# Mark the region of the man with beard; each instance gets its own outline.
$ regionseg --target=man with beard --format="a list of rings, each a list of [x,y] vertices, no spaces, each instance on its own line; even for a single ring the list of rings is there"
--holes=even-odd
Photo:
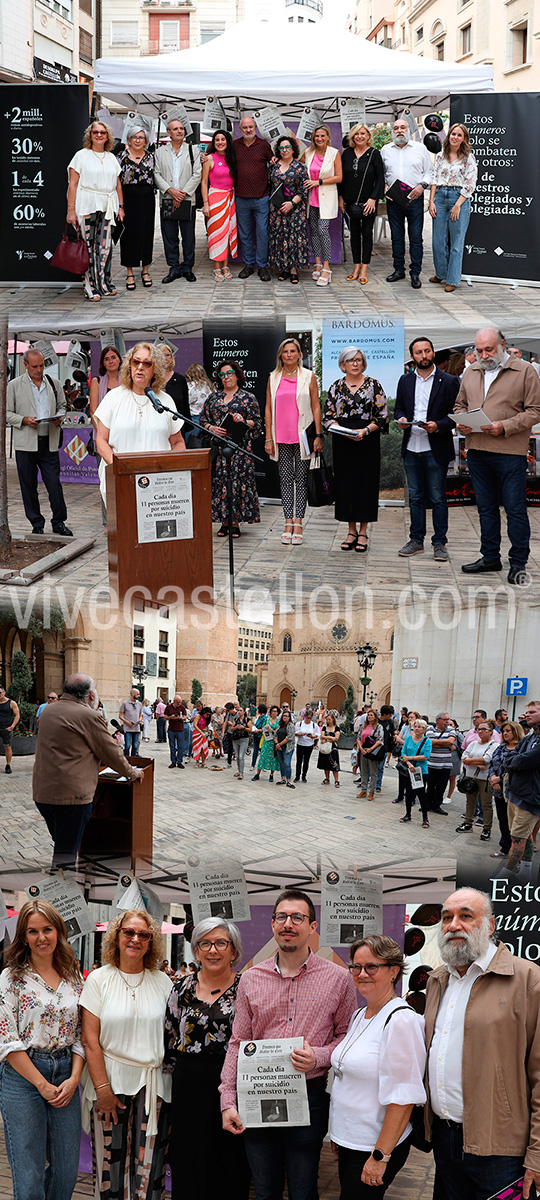
[[[524,1175],[523,1197],[528,1200],[532,1183],[540,1188],[540,969],[533,963],[514,956],[505,944],[493,939],[494,921],[488,896],[472,888],[464,888],[452,894],[443,906],[438,942],[445,964],[431,972],[426,989],[425,1030],[428,1050],[426,1132],[431,1137],[438,1177],[443,1178],[446,1200],[487,1200]]]
[[[132,780],[141,781],[144,771],[131,765],[108,731],[107,723],[97,710],[99,699],[96,685],[91,677],[76,673],[68,678],[58,701],[45,707],[41,716],[33,774],[33,800],[46,823],[54,844],[53,866],[74,868],[86,825],[91,816],[100,762]]]
[[[508,810],[511,838],[511,846],[505,866],[507,870],[517,872],[522,860],[531,862],[534,850],[533,831],[540,817],[540,701],[531,701],[527,707],[525,721],[528,733],[514,750],[509,751],[505,760],[505,770],[509,772],[507,788],[508,794]]]
[[[479,330],[475,340],[477,362],[472,364],[463,376],[454,412],[462,422],[456,428],[466,436],[467,463],[475,493],[481,528],[480,558],[461,567],[463,573],[472,574],[503,570],[500,555],[501,528],[500,523],[500,499],[506,511],[508,534],[510,542],[508,583],[515,585],[527,585],[526,565],[529,555],[530,528],[526,501],[526,469],[530,430],[540,419],[540,380],[530,364],[507,353],[503,333],[489,326]],[[490,423],[482,426],[480,432],[473,432],[462,414],[483,408]]]
[[[411,189],[406,206],[387,198],[387,211],[391,234],[394,271],[387,278],[387,282],[393,283],[405,278],[405,226],[408,226],[411,286],[416,289],[421,287],[420,274],[422,266],[423,248],[422,236],[424,213],[424,191],[430,186],[432,178],[432,161],[426,148],[421,142],[411,142],[409,125],[403,117],[394,122],[392,142],[382,147],[381,152],[384,167],[386,191],[396,182],[401,182]]]
[[[423,553],[426,530],[426,500],[428,496],[432,509],[433,531],[432,544],[435,561],[448,562],[447,550],[448,508],[446,493],[446,476],[449,462],[454,457],[453,434],[453,422],[449,415],[453,410],[459,388],[459,380],[441,371],[435,364],[435,351],[430,338],[419,336],[410,343],[409,352],[415,364],[415,372],[402,375],[398,383],[394,417],[403,430],[402,454],[409,489],[410,523],[409,540],[398,553],[405,557]]]
[[[272,931],[279,950],[276,955],[254,966],[242,975],[238,989],[233,1029],[222,1073],[220,1086],[223,1128],[240,1135],[244,1130],[236,1105],[236,1082],[239,1045],[243,1041],[304,1036],[303,1049],[296,1050],[290,1055],[295,1069],[306,1073],[310,1123],[308,1127],[290,1125],[279,1128],[250,1128],[245,1131],[246,1150],[254,1180],[256,1197],[262,1200],[281,1200],[286,1173],[289,1200],[318,1200],[317,1180],[321,1147],[328,1125],[329,1100],[326,1084],[332,1051],[342,1041],[357,1006],[355,987],[347,970],[310,951],[309,940],[316,930],[316,913],[311,898],[301,890],[291,888],[283,891],[277,898],[272,919]]]

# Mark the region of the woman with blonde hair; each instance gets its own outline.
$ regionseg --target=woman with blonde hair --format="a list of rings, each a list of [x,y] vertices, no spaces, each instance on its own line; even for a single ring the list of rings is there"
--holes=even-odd
[[[310,146],[305,155],[305,163],[308,173],[308,178],[304,185],[308,198],[308,217],[312,248],[315,259],[315,268],[312,275],[318,286],[329,286],[332,274],[330,267],[331,245],[329,222],[338,215],[338,191],[337,186],[342,180],[342,165],[340,152],[331,146],[331,132],[328,126],[321,124],[313,130]]]
[[[435,157],[430,195],[429,211],[433,221],[433,240],[432,245],[435,273],[429,282],[442,283],[446,281],[445,292],[453,292],[461,281],[462,261],[466,234],[470,219],[471,197],[475,189],[477,177],[477,164],[471,150],[468,131],[465,125],[457,123],[450,127],[441,151]]]
[[[212,394],[214,387],[203,366],[198,363],[193,363],[186,369],[185,376],[187,381],[190,410],[194,417],[198,417],[202,410],[207,397]]]
[[[86,128],[83,138],[83,147],[73,157],[68,165],[67,222],[75,226],[79,225],[89,253],[89,267],[84,277],[85,298],[97,303],[103,295],[117,295],[111,280],[112,236],[112,226],[117,216],[124,218],[123,197],[119,162],[111,152],[114,142],[112,130],[103,122],[95,120]]]
[[[350,281],[358,280],[363,286],[368,280],[367,268],[371,260],[373,241],[373,229],[377,208],[377,202],[384,195],[384,168],[379,150],[372,146],[372,133],[365,124],[356,124],[350,129],[347,148],[342,153],[342,181],[338,186],[340,211],[347,214],[350,227],[353,270],[346,278]]]
[[[49,1200],[70,1200],[77,1181],[81,1120],[78,1088],[84,1061],[84,1052],[80,1039],[79,999],[83,985],[76,957],[67,939],[67,931],[63,918],[51,904],[42,900],[29,900],[20,909],[14,939],[6,954],[6,966],[0,977],[0,1103],[14,1195],[20,1199],[45,1197]]]
[[[103,966],[88,976],[81,996],[83,1045],[86,1051],[87,1069],[83,1095],[83,1124],[87,1132],[92,1132],[97,1197],[105,1197],[109,1200],[156,1200],[164,1195],[166,1157],[170,1120],[171,1078],[163,1073],[165,1010],[173,982],[160,968],[163,957],[163,945],[160,927],[146,910],[128,910],[118,914],[109,924],[102,951]]]
[[[322,422],[317,380],[313,371],[303,367],[301,345],[295,338],[287,338],[278,346],[276,367],[269,377],[266,396],[265,421],[266,432],[265,449],[270,458],[278,463],[281,497],[285,521],[285,530],[281,538],[283,544],[301,544],[303,540],[302,524],[307,503],[307,479],[310,457],[301,436],[311,425],[315,425],[314,453],[320,453],[323,447]]]

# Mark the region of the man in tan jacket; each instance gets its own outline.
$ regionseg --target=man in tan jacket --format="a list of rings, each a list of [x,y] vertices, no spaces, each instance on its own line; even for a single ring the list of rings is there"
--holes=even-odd
[[[495,926],[489,897],[471,887],[454,892],[443,906],[438,942],[445,964],[431,972],[426,989],[425,1031],[428,1054],[427,1077],[426,1135],[431,1135],[437,1171],[443,1181],[446,1200],[488,1200],[516,1179],[524,1177],[523,1197],[528,1200],[532,1183],[540,1188],[540,968],[533,963],[514,956],[504,943],[492,940]]]
[[[41,474],[50,501],[53,532],[72,537],[72,531],[66,526],[67,510],[60,477],[59,445],[62,419],[66,410],[65,398],[60,382],[44,375],[44,356],[40,351],[30,348],[22,355],[26,370],[24,374],[10,381],[7,388],[7,424],[12,427],[17,470],[25,512],[34,533],[44,534],[45,519],[40,508],[38,492],[38,469]]]
[[[46,706],[40,718],[33,776],[33,799],[46,823],[54,843],[53,865],[66,867],[75,865],[83,834],[91,815],[100,762],[132,780],[141,781],[144,771],[131,765],[109,733],[104,718],[97,712],[98,694],[95,683],[89,676],[78,674],[69,677],[57,703]]]
[[[526,459],[531,428],[540,420],[540,380],[531,365],[507,353],[503,334],[491,326],[478,331],[475,341],[477,361],[464,372],[454,411],[461,421],[456,428],[466,436],[467,463],[474,489],[481,527],[481,558],[461,566],[467,575],[501,570],[500,547],[501,532],[500,517],[501,498],[506,512],[510,543],[508,583],[522,585],[528,582],[526,566],[529,555],[530,528],[526,496]],[[462,414],[483,408],[489,421],[477,432],[473,432]]]

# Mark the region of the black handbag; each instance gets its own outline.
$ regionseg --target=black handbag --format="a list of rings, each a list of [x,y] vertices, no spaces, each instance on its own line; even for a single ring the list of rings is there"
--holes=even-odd
[[[396,765],[397,772],[404,778],[410,778],[410,772],[409,767],[407,763],[403,762],[399,759]],[[423,745],[427,739],[427,736],[425,736],[419,745],[417,753],[421,754]]]
[[[463,772],[456,781],[456,787],[459,792],[463,794],[472,794],[478,791],[478,782],[474,777],[468,776]]]
[[[308,503],[312,507],[322,507],[334,504],[334,484],[332,472],[326,463],[323,454],[315,455],[308,471],[307,488]]]
[[[373,148],[370,154],[362,177],[362,181],[356,202],[349,206],[349,211],[351,216],[356,219],[361,219],[365,215],[364,212],[363,204],[360,204],[360,198],[371,159],[373,155]]]

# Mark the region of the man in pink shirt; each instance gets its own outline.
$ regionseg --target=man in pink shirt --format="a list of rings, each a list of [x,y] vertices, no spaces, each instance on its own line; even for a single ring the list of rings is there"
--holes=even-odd
[[[479,724],[487,719],[487,712],[478,708],[473,714],[472,720],[473,724],[471,728],[465,735],[463,740],[461,749],[463,753],[470,743],[478,740],[477,729]],[[501,742],[501,735],[499,729],[493,731],[492,738],[499,743]]]
[[[167,731],[164,717],[166,706],[162,699],[158,698],[156,702],[155,713],[157,725],[157,736],[156,741],[159,743],[166,743],[167,739],[166,734]]]
[[[311,898],[301,890],[290,888],[278,895],[272,919],[272,931],[279,950],[275,956],[254,966],[241,977],[232,1034],[222,1072],[220,1086],[223,1127],[234,1135],[245,1132],[237,1109],[236,1086],[238,1052],[241,1041],[304,1036],[303,1049],[294,1051],[291,1056],[295,1069],[306,1073],[310,1118],[310,1127],[252,1128],[245,1130],[246,1151],[253,1175],[256,1196],[282,1200],[285,1173],[290,1200],[318,1200],[317,1182],[321,1147],[328,1125],[329,1096],[325,1089],[332,1050],[342,1041],[357,1005],[356,992],[348,970],[313,953],[309,947],[309,939],[316,930],[316,914]]]

